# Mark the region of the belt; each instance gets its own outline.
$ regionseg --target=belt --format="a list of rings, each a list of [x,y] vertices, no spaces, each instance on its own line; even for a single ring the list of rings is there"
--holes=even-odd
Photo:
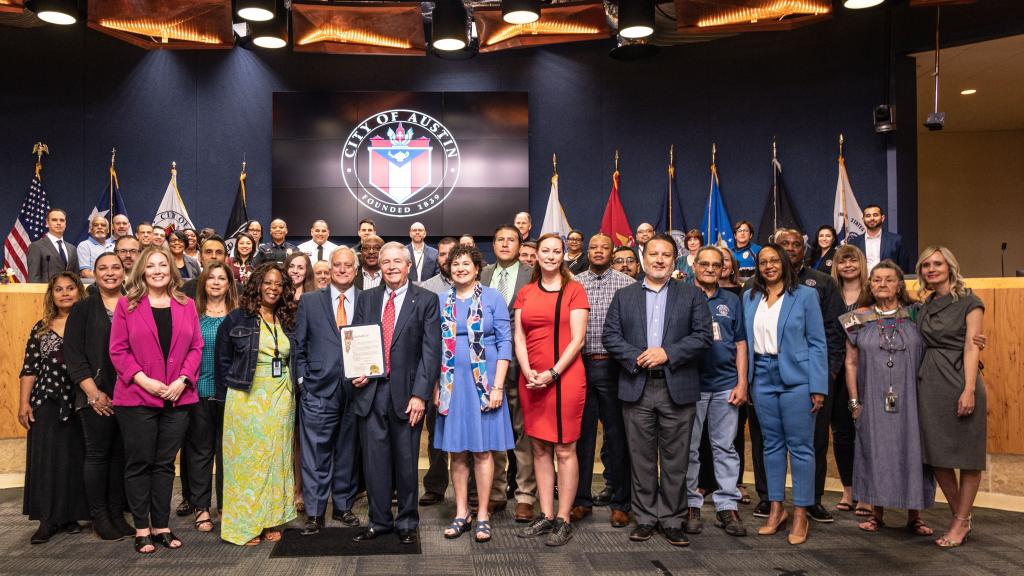
[[[755,359],[776,359],[778,358],[778,354],[761,354],[755,353],[754,356]]]
[[[599,361],[608,360],[611,356],[608,354],[585,354],[584,357],[585,360]]]
[[[647,370],[646,372],[648,378],[661,379],[665,379],[665,371],[661,369],[654,370]]]

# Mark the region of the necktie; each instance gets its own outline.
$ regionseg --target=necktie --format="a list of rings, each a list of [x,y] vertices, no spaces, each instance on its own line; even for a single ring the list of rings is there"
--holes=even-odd
[[[324,260],[323,255],[323,245],[319,245],[317,251],[317,261],[320,261]],[[342,295],[342,299],[344,298]]]
[[[385,358],[385,374],[390,376],[390,350],[394,333],[395,321],[395,299],[396,293],[392,291],[384,309],[382,320],[383,342]]]
[[[346,299],[344,294],[342,293],[339,298],[338,303],[336,314],[336,323],[339,328],[348,324],[347,315],[344,304]]]
[[[57,244],[60,257],[65,268],[67,267],[68,261],[67,255],[64,248],[63,241],[61,240],[57,240]]]
[[[508,306],[510,299],[509,293],[508,295],[507,269],[502,269],[499,274],[499,278],[497,288]]]

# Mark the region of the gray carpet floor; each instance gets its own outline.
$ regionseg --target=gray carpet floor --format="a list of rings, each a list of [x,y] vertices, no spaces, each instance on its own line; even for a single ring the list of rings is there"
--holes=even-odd
[[[872,575],[995,575],[1002,576],[1024,574],[1024,514],[978,509],[974,516],[975,530],[963,548],[940,550],[927,538],[914,536],[902,530],[905,514],[893,510],[887,519],[892,525],[873,535],[857,530],[854,514],[838,512],[835,524],[812,524],[809,542],[797,548],[787,544],[785,533],[765,538],[754,533],[763,520],[752,517],[753,506],[741,506],[741,513],[751,535],[745,538],[729,537],[712,525],[714,511],[709,499],[702,511],[707,524],[703,534],[692,536],[690,548],[674,548],[659,536],[640,544],[627,539],[629,529],[611,528],[608,509],[596,508],[593,516],[581,522],[573,540],[561,549],[546,548],[541,541],[516,538],[510,510],[494,515],[494,540],[488,544],[474,544],[469,533],[458,540],[445,540],[441,532],[455,511],[452,502],[421,509],[420,535],[424,552],[420,555],[270,559],[271,545],[265,543],[252,549],[221,543],[216,533],[199,534],[187,519],[172,519],[172,528],[186,543],[181,550],[158,549],[156,554],[145,556],[134,553],[130,539],[117,542],[102,542],[86,527],[81,535],[59,535],[46,544],[33,546],[27,541],[37,525],[21,515],[21,489],[0,490],[0,574],[149,575],[185,576],[230,575],[427,575],[569,575],[586,574],[675,576],[734,575],[781,576]],[[923,516],[938,531],[945,525],[949,513],[938,507]],[[367,504],[362,499],[355,511],[365,521]],[[827,494],[825,504],[831,508],[838,499],[838,494]]]

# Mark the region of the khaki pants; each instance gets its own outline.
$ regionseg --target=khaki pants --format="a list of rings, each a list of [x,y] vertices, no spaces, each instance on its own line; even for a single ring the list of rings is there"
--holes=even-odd
[[[511,370],[505,384],[505,392],[514,431],[517,439],[514,451],[517,467],[516,480],[517,486],[515,497],[516,503],[536,504],[536,483],[533,466],[533,457],[530,438],[525,435],[522,409],[519,402],[518,389],[518,370]],[[492,486],[491,497],[492,502],[506,502],[508,457],[506,451],[492,452],[494,461],[494,478]]]

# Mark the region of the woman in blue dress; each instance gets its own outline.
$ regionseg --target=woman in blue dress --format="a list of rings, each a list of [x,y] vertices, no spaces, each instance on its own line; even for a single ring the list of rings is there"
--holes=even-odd
[[[472,463],[479,500],[474,537],[478,543],[491,540],[488,502],[494,471],[492,452],[512,449],[515,443],[503,387],[513,349],[511,328],[505,300],[497,290],[482,285],[477,279],[483,261],[480,252],[473,246],[456,246],[448,259],[453,287],[447,292],[439,295],[442,327],[442,368],[434,399],[438,409],[434,448],[449,452],[451,457],[450,469],[456,498],[456,517],[443,533],[447,539],[457,538],[470,529],[471,523],[468,494],[470,465]]]

